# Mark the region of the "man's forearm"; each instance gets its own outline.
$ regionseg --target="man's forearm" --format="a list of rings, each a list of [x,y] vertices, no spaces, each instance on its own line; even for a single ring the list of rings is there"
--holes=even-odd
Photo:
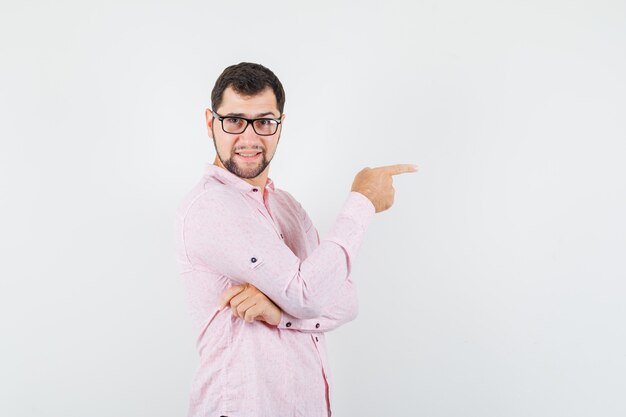
[[[286,330],[294,330],[313,333],[318,332],[326,332],[331,331],[355,319],[358,314],[358,300],[356,290],[352,281],[349,278],[341,291],[339,297],[324,309],[321,315],[317,317],[309,319],[300,319],[283,312],[281,319],[277,327]]]

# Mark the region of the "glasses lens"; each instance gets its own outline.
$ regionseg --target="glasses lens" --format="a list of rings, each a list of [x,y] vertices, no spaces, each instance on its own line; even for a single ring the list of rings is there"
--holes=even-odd
[[[224,131],[228,133],[237,134],[243,132],[247,124],[246,120],[239,118],[231,117],[227,117],[222,120],[222,124]]]
[[[278,125],[277,121],[270,119],[256,119],[253,124],[254,130],[260,135],[272,135],[277,132]]]

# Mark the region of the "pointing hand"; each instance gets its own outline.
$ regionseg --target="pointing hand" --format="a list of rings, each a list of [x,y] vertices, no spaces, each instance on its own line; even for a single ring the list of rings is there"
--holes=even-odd
[[[393,187],[393,182],[392,177],[399,174],[413,172],[417,171],[417,166],[410,164],[399,164],[372,168],[365,168],[356,175],[352,187],[352,191],[358,192],[366,196],[373,204],[377,213],[389,209],[393,204],[395,191]]]

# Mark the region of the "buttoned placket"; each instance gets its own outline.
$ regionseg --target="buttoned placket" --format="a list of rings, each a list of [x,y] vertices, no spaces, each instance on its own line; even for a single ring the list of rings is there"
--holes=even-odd
[[[266,187],[262,194],[259,187],[252,187],[248,194],[252,199],[256,202],[258,211],[262,214],[265,219],[269,222],[281,240],[284,240],[284,236],[282,232],[279,228],[275,221],[271,212],[269,201],[270,197],[270,193]]]

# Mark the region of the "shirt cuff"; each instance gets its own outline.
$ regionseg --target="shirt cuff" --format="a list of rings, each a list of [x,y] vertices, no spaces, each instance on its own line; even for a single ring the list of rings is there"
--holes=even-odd
[[[355,191],[351,191],[344,205],[342,212],[347,210],[350,216],[351,216],[360,222],[366,229],[375,213],[375,208],[372,202],[363,194]]]
[[[294,317],[283,311],[282,314],[281,319],[278,325],[277,324],[277,328],[282,329],[289,329],[294,330],[299,329],[300,320]]]
[[[320,319],[298,319],[294,317],[283,311],[282,316],[280,322],[277,326],[278,329],[288,329],[292,330],[315,331],[321,332],[320,327],[321,329]]]

